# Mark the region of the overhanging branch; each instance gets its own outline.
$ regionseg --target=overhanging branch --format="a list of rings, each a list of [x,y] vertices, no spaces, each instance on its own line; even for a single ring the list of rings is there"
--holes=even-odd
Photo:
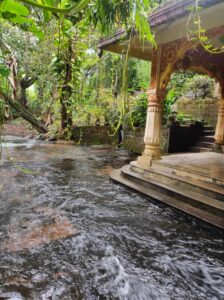
[[[79,12],[86,7],[90,0],[82,0],[77,4],[75,4],[67,8],[60,8],[46,5],[36,2],[35,2],[31,0],[19,0],[17,1],[25,3],[39,8],[50,11],[54,13],[65,14],[72,12],[74,14],[78,13]]]

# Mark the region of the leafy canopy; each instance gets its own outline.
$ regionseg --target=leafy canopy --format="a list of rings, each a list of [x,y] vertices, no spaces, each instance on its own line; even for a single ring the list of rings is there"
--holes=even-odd
[[[77,0],[73,1],[69,0],[64,0],[60,1],[56,0],[0,0],[0,17],[20,26],[25,30],[33,33],[39,38],[43,38],[44,34],[41,25],[45,24],[53,18],[60,20],[68,19],[75,23],[84,17],[88,17],[90,22],[99,27],[102,32],[108,34],[110,31],[123,26],[134,28],[138,31],[142,39],[146,39],[152,43],[155,44],[153,36],[150,30],[148,19],[148,14],[158,1],[150,0],[112,0]]]

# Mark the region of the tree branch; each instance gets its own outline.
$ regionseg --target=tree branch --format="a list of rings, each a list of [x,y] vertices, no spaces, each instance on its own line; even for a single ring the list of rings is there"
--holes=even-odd
[[[74,14],[78,13],[79,12],[86,7],[90,0],[81,0],[77,5],[77,3],[67,8],[60,8],[46,5],[36,2],[35,2],[31,0],[17,0],[24,3],[29,4],[36,7],[46,10],[56,13],[65,14],[71,12]]]
[[[34,84],[34,83],[37,79],[38,78],[34,76],[32,77],[28,77],[27,76],[23,77],[20,81],[20,84],[23,89],[27,89],[28,88],[32,85]]]
[[[18,112],[20,116],[31,124],[38,132],[43,133],[47,133],[48,131],[46,127],[32,115],[28,109],[24,108],[24,106],[20,104],[20,103],[9,98],[4,92],[0,91],[0,97],[14,109]]]

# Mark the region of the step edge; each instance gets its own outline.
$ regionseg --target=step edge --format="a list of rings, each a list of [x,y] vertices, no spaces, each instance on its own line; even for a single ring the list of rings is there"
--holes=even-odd
[[[202,203],[208,206],[224,211],[224,202],[206,196],[199,193],[194,192],[190,191],[188,191],[187,195],[183,190],[177,187],[170,185],[166,185],[156,180],[149,178],[148,177],[145,181],[149,181],[151,184],[156,185],[162,188],[178,194],[185,197],[190,198],[199,203]],[[124,166],[121,170],[121,173],[126,174],[133,177],[138,179],[144,181],[144,178],[144,177],[139,174],[134,173],[133,171],[129,170],[129,175],[128,173],[123,171]],[[214,205],[213,205],[210,203],[207,202],[212,201]],[[221,208],[220,206],[219,204],[221,204]]]
[[[207,216],[211,217],[215,217],[217,221],[220,219],[220,224],[204,218],[205,217],[200,216],[189,211],[181,207],[176,206],[173,204],[160,199],[164,199],[164,198],[173,200],[172,198],[168,196],[158,192],[153,191],[153,193],[150,193],[147,191],[144,192],[137,188],[135,184],[134,184],[129,180],[125,178],[120,174],[120,169],[115,169],[117,170],[112,171],[110,175],[110,179],[117,183],[121,184],[138,192],[148,197],[156,200],[167,205],[179,210],[180,211],[192,216],[209,224],[213,225],[218,228],[224,230],[224,225],[223,218],[219,217],[215,215],[204,211],[197,208],[195,210],[198,212],[202,213],[206,213]],[[116,172],[114,171],[119,171],[119,172],[116,173],[120,176],[121,180],[120,181],[112,175]],[[188,204],[185,204],[185,206],[194,208],[194,207]],[[143,186],[141,187],[146,190],[147,188]]]
[[[152,167],[153,168],[148,169],[144,169],[144,171],[154,173],[154,174],[158,174],[165,177],[174,179],[188,184],[195,185],[198,187],[203,188],[210,191],[224,196],[224,186],[222,189],[222,186],[216,185],[214,183],[210,183],[208,182],[204,183],[204,182],[199,180],[186,177],[180,176],[179,177],[174,174],[171,173],[169,174],[156,169]],[[131,167],[133,165],[133,167],[138,168],[140,168],[139,167],[135,165],[131,163]],[[216,190],[216,186],[219,190],[219,191]]]
[[[156,165],[158,164],[160,166],[164,165],[166,167],[170,168],[179,170],[190,174],[190,171],[181,167],[177,165],[175,165],[175,169],[174,166],[164,162],[161,160],[156,160],[152,162],[154,163],[152,164]],[[219,179],[221,178],[210,177],[199,171],[198,171],[195,173],[192,172],[193,174],[198,175],[207,179],[210,179],[214,181],[220,181],[224,183],[224,180]]]

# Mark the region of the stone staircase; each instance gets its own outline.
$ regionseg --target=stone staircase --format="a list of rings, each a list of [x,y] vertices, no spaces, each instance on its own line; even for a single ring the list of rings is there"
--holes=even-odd
[[[120,170],[113,171],[110,177],[112,179],[152,198],[160,201],[176,208],[193,216],[203,220],[220,228],[224,229],[224,177],[218,178],[212,178],[201,169],[192,167],[186,168],[186,166],[180,164],[176,165],[171,165],[162,161],[154,161],[150,169],[146,169],[139,167],[137,163],[133,162],[129,165],[125,166]]]
[[[204,129],[203,134],[200,139],[195,146],[191,147],[189,150],[192,152],[212,152],[214,147],[214,139],[215,131],[213,127],[209,126],[205,126]]]

